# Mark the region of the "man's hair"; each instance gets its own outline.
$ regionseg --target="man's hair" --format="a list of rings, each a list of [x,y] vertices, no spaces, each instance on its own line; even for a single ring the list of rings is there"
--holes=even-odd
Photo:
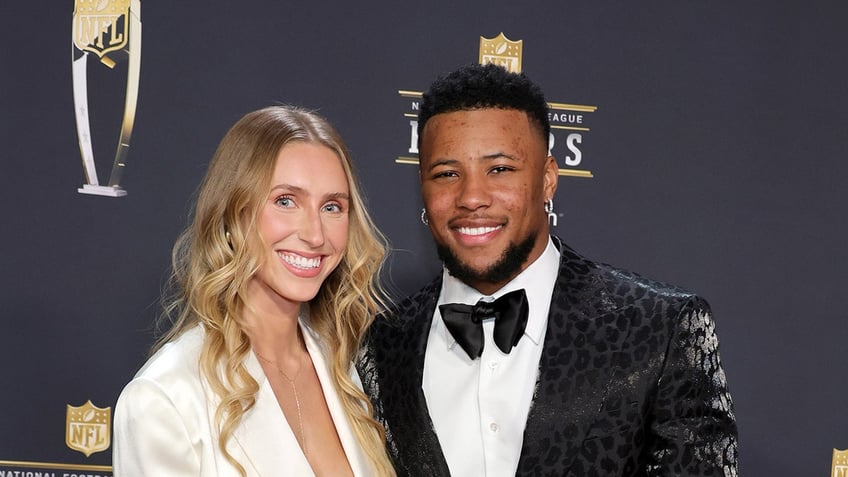
[[[423,129],[429,119],[437,114],[486,108],[511,109],[525,112],[531,124],[536,127],[547,146],[550,130],[547,104],[540,88],[522,73],[518,74],[509,72],[502,67],[491,64],[486,65],[470,64],[437,78],[423,95],[418,117],[418,142],[420,147]]]

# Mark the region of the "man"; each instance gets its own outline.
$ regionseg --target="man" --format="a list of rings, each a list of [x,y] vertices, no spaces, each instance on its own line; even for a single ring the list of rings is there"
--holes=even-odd
[[[724,373],[720,364],[715,330],[707,303],[691,293],[583,258],[549,232],[547,217],[557,185],[558,166],[547,150],[549,128],[547,105],[540,90],[525,77],[492,65],[464,67],[436,81],[423,98],[419,118],[420,181],[425,209],[421,216],[431,230],[445,272],[374,323],[358,365],[364,386],[387,433],[388,448],[399,475],[468,477],[473,476],[552,475],[557,476],[736,475],[736,427]]]

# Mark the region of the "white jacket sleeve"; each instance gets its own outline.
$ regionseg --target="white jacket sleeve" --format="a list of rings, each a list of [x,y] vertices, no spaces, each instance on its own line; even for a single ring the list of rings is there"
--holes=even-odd
[[[188,476],[195,477],[201,475],[201,442],[190,432],[192,417],[182,415],[172,399],[158,383],[142,377],[132,380],[122,392],[116,405],[114,420],[113,465],[113,476],[118,477],[167,476],[177,477]]]

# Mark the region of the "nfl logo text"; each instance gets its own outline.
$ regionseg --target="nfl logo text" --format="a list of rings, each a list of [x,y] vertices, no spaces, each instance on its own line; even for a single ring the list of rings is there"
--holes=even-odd
[[[89,400],[83,406],[75,407],[67,404],[66,423],[66,445],[70,448],[78,451],[89,457],[92,453],[103,451],[109,448],[111,439],[110,432],[111,408],[98,408]]]

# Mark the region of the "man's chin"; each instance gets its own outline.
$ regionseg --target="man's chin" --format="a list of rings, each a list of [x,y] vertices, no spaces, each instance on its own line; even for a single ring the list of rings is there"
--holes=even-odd
[[[487,250],[475,250],[471,252],[464,250],[458,250],[442,244],[436,244],[438,255],[451,275],[467,284],[478,282],[495,283],[502,283],[519,273],[523,265],[526,261],[533,247],[536,235],[531,233],[527,238],[518,244],[511,244],[505,249],[497,251]],[[482,257],[487,257],[488,261],[484,263],[479,262]]]
[[[443,244],[436,244],[438,255],[449,273],[453,276],[463,281],[476,281],[485,275],[488,267],[482,267],[473,259],[478,257],[468,257],[464,250],[459,250],[455,247],[448,246]],[[480,254],[486,256],[490,256],[487,254]]]
[[[490,271],[494,264],[489,264],[483,265],[470,263],[466,261],[458,261],[460,262],[445,263],[448,272],[455,277],[464,279],[468,281],[483,281],[487,280]]]

